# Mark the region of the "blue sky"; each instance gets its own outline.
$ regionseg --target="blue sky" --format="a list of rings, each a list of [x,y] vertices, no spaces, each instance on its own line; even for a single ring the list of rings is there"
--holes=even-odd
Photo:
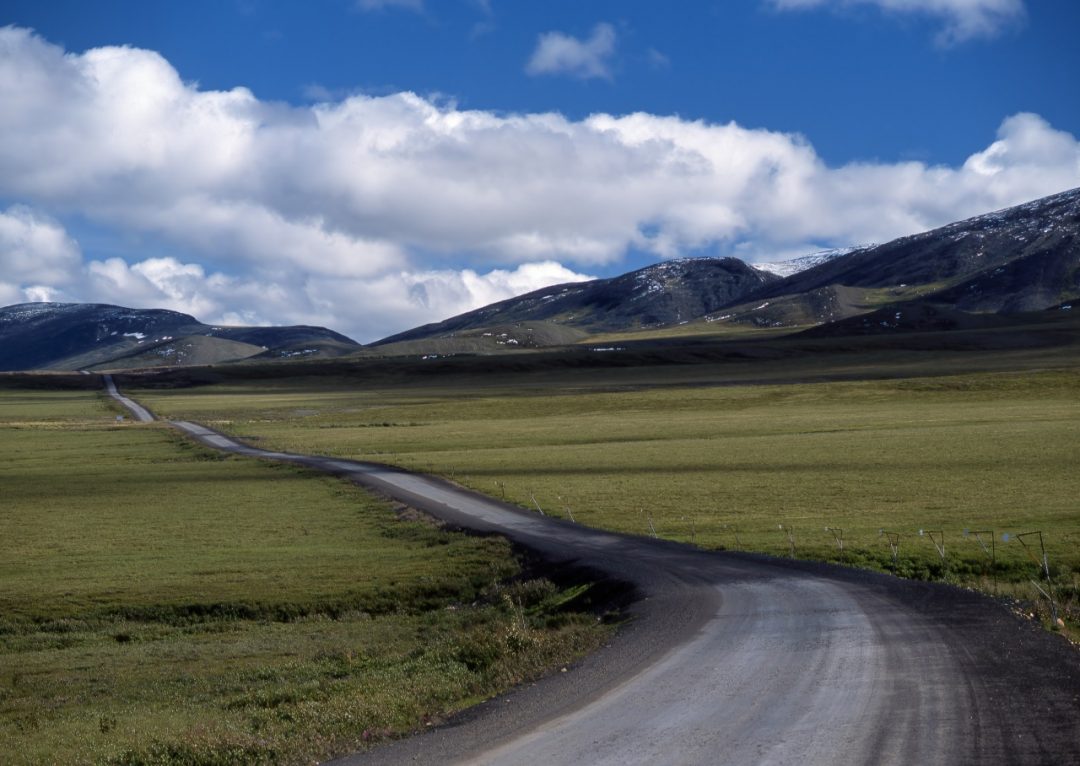
[[[669,4],[642,1],[328,0],[316,3],[213,0],[183,2],[7,2],[0,11],[0,98],[11,106],[0,120],[0,305],[30,299],[94,300],[185,309],[209,321],[320,322],[367,340],[554,282],[610,274],[678,255],[733,254],[755,262],[793,256],[816,248],[885,240],[1080,184],[1079,3],[1063,0],[742,0]]]

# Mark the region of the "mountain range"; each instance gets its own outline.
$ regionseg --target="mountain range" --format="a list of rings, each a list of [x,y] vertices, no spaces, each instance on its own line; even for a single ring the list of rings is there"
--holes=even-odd
[[[238,327],[205,325],[190,315],[162,309],[134,309],[103,304],[27,303],[0,308],[0,371],[21,370],[85,370],[204,365],[251,358],[289,358],[345,354],[358,349],[360,345],[345,336],[322,327],[295,326],[285,327]]]
[[[229,327],[205,325],[189,315],[163,310],[140,310],[97,304],[25,303],[0,309],[0,369],[110,369],[203,365],[249,359],[298,359],[329,356],[494,353],[576,344],[612,334],[714,334],[764,329],[822,334],[946,330],[968,325],[995,326],[994,318],[1058,307],[1068,309],[1080,295],[1080,188],[1072,190],[883,244],[817,252],[802,258],[753,266],[735,258],[689,258],[667,261],[615,277],[548,287],[382,339],[364,348],[345,336],[321,327]]]
[[[375,346],[524,322],[547,322],[593,334],[618,330],[661,327],[695,319],[721,308],[780,279],[777,275],[754,268],[735,258],[674,259],[613,278],[558,285],[499,302],[440,322],[426,325],[380,340]]]
[[[821,325],[914,302],[969,313],[1013,314],[1050,308],[1080,298],[1080,188],[887,243],[820,252],[790,261],[750,266],[735,258],[675,259],[613,278],[549,287],[383,339],[374,345],[417,346],[418,341],[488,338],[515,339],[519,346],[551,324],[582,335],[675,327],[683,324],[756,328],[791,328]]]

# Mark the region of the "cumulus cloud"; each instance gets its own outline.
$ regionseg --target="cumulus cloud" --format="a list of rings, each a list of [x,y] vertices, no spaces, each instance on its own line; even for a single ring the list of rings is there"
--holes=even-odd
[[[78,244],[55,219],[25,205],[14,205],[0,212],[0,306],[19,303],[53,300],[62,294],[60,287],[70,284],[78,279],[82,262],[82,255]]]
[[[121,258],[91,261],[85,266],[84,279],[79,283],[80,299],[125,305],[162,307],[212,319],[226,310],[224,299],[229,298],[229,292],[236,287],[233,281],[219,273],[207,275],[202,265],[183,263],[172,257],[147,259],[130,265]]]
[[[239,278],[217,272],[209,273],[200,265],[169,258],[149,259],[130,265],[118,258],[89,262],[73,291],[35,298],[24,293],[23,300],[79,300],[167,308],[188,313],[208,322],[222,324],[311,324],[328,326],[368,342],[401,330],[555,284],[591,278],[550,262],[524,264],[513,270],[495,269],[482,274],[470,269],[388,273],[373,279],[334,279],[324,276],[301,276],[298,281],[261,278],[255,275]]]
[[[610,59],[615,52],[616,34],[613,26],[607,23],[600,23],[595,26],[589,39],[581,40],[557,31],[540,34],[537,45],[526,66],[526,72],[531,75],[567,75],[583,79],[601,78],[611,80]]]
[[[0,278],[9,283],[44,282],[61,284],[67,281],[71,273],[81,261],[81,254],[77,244],[57,221],[24,205],[15,205],[0,213]]]
[[[320,312],[306,295],[304,283],[278,283],[271,279],[254,275],[235,277],[219,272],[208,272],[201,264],[184,262],[172,257],[146,259],[130,264],[120,258],[89,261],[84,267],[82,279],[63,297],[67,300],[95,301],[130,306],[149,306],[166,308],[190,314],[204,321],[219,324],[281,324],[314,323],[340,327],[343,321],[355,318],[347,313],[337,318],[332,312]]]
[[[390,272],[373,277],[315,272],[260,273],[232,276],[172,257],[147,258],[130,264],[120,257],[85,261],[76,243],[57,222],[21,205],[0,216],[0,306],[24,302],[51,301],[78,301],[173,309],[216,324],[312,324],[329,326],[368,342],[401,330],[555,284],[591,279],[550,260],[523,264],[514,269],[493,269],[483,273],[468,268]]]
[[[495,269],[482,273],[469,269],[391,273],[364,283],[319,279],[311,280],[305,287],[313,305],[321,305],[339,315],[344,311],[353,313],[351,326],[356,326],[360,319],[370,339],[384,337],[393,333],[556,284],[581,281],[591,278],[553,262],[525,263],[512,270]]]
[[[10,283],[0,280],[0,306],[12,305],[24,302],[36,302],[28,300],[23,292],[18,285]]]
[[[0,197],[23,203],[0,214],[0,301],[42,289],[74,299],[172,307],[212,321],[225,316],[256,316],[264,321],[321,323],[367,340],[619,263],[630,249],[665,258],[691,253],[736,254],[751,260],[824,247],[891,239],[1080,185],[1080,141],[1033,114],[1016,114],[1002,121],[995,140],[958,166],[878,162],[828,166],[801,135],[640,113],[571,120],[557,114],[494,114],[408,93],[377,97],[357,95],[303,107],[263,103],[246,90],[206,91],[183,81],[165,59],[150,51],[110,47],[71,55],[24,30],[8,27],[0,30]],[[84,260],[72,238],[52,216],[76,215],[117,236],[143,237],[176,258]]]
[[[936,17],[945,24],[938,36],[938,42],[947,45],[979,38],[991,38],[997,36],[1002,30],[1024,18],[1026,12],[1024,0],[769,0],[773,6],[782,10],[828,7],[839,8],[870,4],[890,13],[915,14]]]

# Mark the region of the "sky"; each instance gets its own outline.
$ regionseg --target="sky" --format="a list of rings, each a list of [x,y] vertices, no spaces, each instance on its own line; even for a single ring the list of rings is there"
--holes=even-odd
[[[552,284],[616,274],[674,257],[735,256],[751,262],[783,260],[825,248],[880,242],[1080,186],[1080,4],[1072,0],[736,0],[666,3],[649,0],[326,0],[310,3],[257,0],[49,0],[0,0],[0,306],[29,301],[86,301],[176,309],[217,324],[321,324],[365,342]]]

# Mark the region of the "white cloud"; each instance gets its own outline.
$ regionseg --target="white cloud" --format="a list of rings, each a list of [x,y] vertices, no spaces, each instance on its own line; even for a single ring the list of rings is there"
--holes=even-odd
[[[552,285],[589,279],[587,275],[576,273],[556,262],[523,263],[514,270],[495,269],[482,274],[471,269],[392,273],[371,281],[358,282],[318,279],[310,280],[305,290],[313,304],[325,306],[327,314],[345,321],[333,326],[364,327],[367,339],[374,339]]]
[[[367,342],[413,326],[460,313],[550,285],[589,279],[554,262],[525,263],[513,270],[496,269],[482,274],[470,269],[388,273],[375,278],[333,278],[326,276],[297,276],[296,281],[229,277],[220,273],[207,274],[202,266],[167,258],[150,259],[129,265],[120,258],[89,262],[76,299],[130,305],[162,307],[184,312],[215,324],[311,324],[328,326]]]
[[[356,7],[364,11],[371,11],[384,10],[390,8],[400,8],[417,12],[422,12],[424,9],[424,0],[356,0]]]
[[[407,289],[413,302],[425,308],[433,304],[452,315],[555,284],[580,281],[591,277],[576,273],[555,262],[545,261],[523,264],[513,271],[496,269],[481,275],[473,270],[406,273],[395,276]]]
[[[121,258],[110,258],[103,261],[92,260],[85,266],[82,280],[66,298],[128,306],[165,308],[191,314],[198,317],[211,317],[223,311],[224,305],[207,290],[211,285],[223,286],[221,275],[215,275],[207,281],[203,268],[196,264],[184,264],[173,258],[160,258],[150,259],[130,265]]]
[[[0,306],[12,305],[24,302],[36,302],[28,299],[18,285],[6,282],[0,281]]]
[[[773,6],[781,10],[827,7],[841,8],[862,5],[872,5],[890,13],[923,15],[939,18],[945,25],[938,37],[938,43],[953,44],[979,38],[991,38],[1000,34],[1003,29],[1022,20],[1026,13],[1024,0],[769,0]]]
[[[342,94],[337,93],[332,89],[318,83],[309,83],[302,88],[302,93],[305,98],[313,101],[326,102],[334,100]]]
[[[609,61],[615,50],[616,34],[613,26],[606,22],[595,25],[591,36],[584,41],[556,31],[539,35],[537,46],[526,66],[526,72],[531,75],[562,74],[585,79],[599,78],[612,79]]]
[[[182,81],[166,60],[151,52],[116,47],[69,55],[22,29],[0,30],[0,198],[23,202],[0,216],[0,301],[23,299],[31,288],[77,299],[177,308],[209,321],[248,314],[266,321],[326,324],[365,341],[619,262],[631,247],[666,258],[697,250],[767,260],[780,253],[891,239],[1080,185],[1080,142],[1033,113],[1005,118],[994,141],[958,166],[878,162],[829,167],[800,135],[646,114],[597,115],[576,122],[557,114],[493,114],[407,93],[376,97],[358,95],[305,108],[259,102],[248,90],[204,91]],[[177,257],[129,261],[82,256],[72,238],[46,213],[77,216],[120,238],[140,238]]]
[[[64,283],[73,269],[80,263],[81,257],[78,245],[55,220],[24,205],[15,205],[0,213],[0,278],[9,283],[42,282]]]
[[[254,273],[239,277],[208,271],[199,263],[186,263],[172,257],[149,258],[131,264],[119,257],[84,262],[77,246],[58,223],[22,206],[0,215],[0,241],[31,242],[35,254],[47,260],[2,258],[13,250],[0,250],[0,306],[24,302],[51,301],[79,301],[173,309],[214,324],[311,324],[328,326],[367,342],[419,324],[460,313],[547,286],[592,278],[550,261],[524,263],[512,270],[494,269],[482,274],[472,269],[396,271],[375,276],[292,270],[278,276]],[[62,270],[46,262],[58,252],[62,257]],[[32,282],[37,280],[52,280],[52,286]],[[17,238],[8,236],[9,230],[16,230]]]
[[[212,324],[323,324],[348,333],[353,327],[351,320],[358,317],[364,320],[362,291],[354,293],[347,305],[351,308],[339,317],[312,302],[303,279],[278,282],[272,279],[253,275],[234,277],[218,272],[208,273],[201,264],[183,262],[174,258],[153,258],[131,264],[117,257],[102,261],[90,261],[84,270],[85,276],[78,286],[79,293],[64,298],[132,306],[166,308],[187,313]],[[365,282],[345,279],[341,283],[363,287]]]
[[[654,69],[668,69],[671,65],[671,60],[667,55],[656,49],[650,47],[646,53],[646,57],[650,66]]]

